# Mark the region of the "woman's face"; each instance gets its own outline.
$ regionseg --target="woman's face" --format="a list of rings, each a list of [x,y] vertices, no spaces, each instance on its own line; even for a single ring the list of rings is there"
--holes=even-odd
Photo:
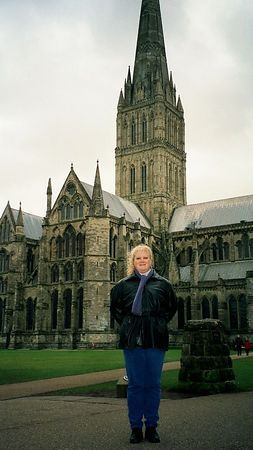
[[[150,270],[151,266],[151,259],[149,254],[148,251],[144,250],[141,250],[137,251],[134,257],[134,262],[133,260],[134,268],[140,273],[144,273]]]

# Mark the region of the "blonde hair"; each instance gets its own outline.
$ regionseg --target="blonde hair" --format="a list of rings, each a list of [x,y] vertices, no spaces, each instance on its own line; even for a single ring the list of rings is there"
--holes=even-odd
[[[138,251],[144,251],[148,253],[151,260],[151,266],[155,265],[154,264],[154,256],[152,250],[149,246],[144,244],[140,244],[133,248],[130,253],[128,259],[127,275],[132,275],[130,274],[134,273],[134,260],[135,256]]]

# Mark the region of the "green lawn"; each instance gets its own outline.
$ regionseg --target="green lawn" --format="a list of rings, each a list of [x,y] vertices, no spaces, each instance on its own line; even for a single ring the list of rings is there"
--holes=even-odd
[[[123,352],[120,350],[68,350],[14,350],[0,350],[0,384],[5,384],[58,377],[102,371],[111,369],[124,368],[124,363]],[[171,349],[166,354],[165,361],[174,361],[180,359],[181,349]]]
[[[110,382],[87,386],[72,388],[61,390],[55,392],[51,392],[46,395],[92,395],[109,396],[112,392],[115,396],[116,390],[116,385],[118,380],[110,381]],[[252,375],[253,371],[253,357],[246,359],[248,358],[233,361],[233,366],[236,378],[236,385],[238,391],[253,391],[253,379]],[[171,370],[163,372],[161,382],[161,387],[162,391],[169,391],[178,392],[178,370]]]
[[[14,383],[19,382],[65,376],[86,373],[115,369],[124,367],[124,360],[122,350],[56,350],[0,350],[0,384]],[[253,357],[234,360],[233,365],[235,373],[238,390],[243,391],[249,391],[253,390]],[[116,381],[94,386],[88,386],[81,388],[75,388],[64,392],[64,394],[82,394],[97,391],[114,390],[116,385]],[[178,369],[162,373],[162,389],[173,391],[177,390]],[[180,359],[181,353],[181,349],[170,349],[166,354],[165,361],[175,361]]]
[[[253,358],[251,355],[251,357],[239,359],[233,361],[233,366],[236,378],[236,383],[238,390],[243,391],[253,391]]]
[[[238,391],[253,391],[253,376],[252,378],[253,370],[253,356],[248,358],[244,358],[236,360],[233,360],[233,370],[234,368],[236,386]],[[175,391],[177,390],[178,374],[178,370],[172,370],[174,371],[164,372],[162,375],[161,386],[163,390]]]

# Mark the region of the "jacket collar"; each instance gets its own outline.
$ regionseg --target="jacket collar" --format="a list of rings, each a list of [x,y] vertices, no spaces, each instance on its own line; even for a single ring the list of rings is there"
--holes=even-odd
[[[138,276],[134,273],[130,275],[125,278],[126,282],[128,280],[135,279],[139,279]],[[160,275],[154,270],[153,269],[153,273],[151,277],[150,278],[150,279],[154,278],[156,279],[160,279]]]

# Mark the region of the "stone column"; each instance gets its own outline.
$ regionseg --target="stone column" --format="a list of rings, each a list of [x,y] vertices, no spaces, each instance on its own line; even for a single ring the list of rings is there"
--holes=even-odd
[[[209,319],[203,320],[192,320],[187,323],[184,330],[181,364],[179,375],[179,386],[181,390],[201,394],[211,394],[230,391],[235,388],[235,378],[232,366],[232,361],[230,357],[229,345],[225,336],[223,324],[219,320]]]

